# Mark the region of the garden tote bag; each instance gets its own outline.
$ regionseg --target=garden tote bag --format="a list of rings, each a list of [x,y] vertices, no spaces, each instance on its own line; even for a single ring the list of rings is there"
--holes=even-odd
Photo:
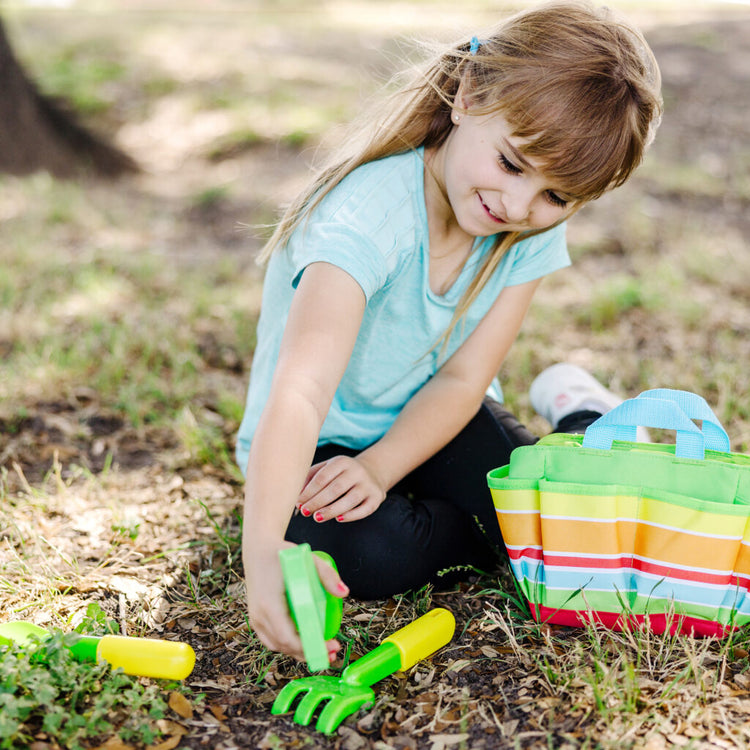
[[[536,620],[568,625],[594,623],[617,629],[645,622],[653,630],[723,636],[733,628],[750,623],[750,457],[729,452],[729,437],[705,401],[694,393],[658,388],[622,403],[590,426],[584,435],[551,434],[534,445],[513,450],[509,464],[488,473],[488,481],[512,570]],[[636,426],[674,430],[675,444],[636,443]]]

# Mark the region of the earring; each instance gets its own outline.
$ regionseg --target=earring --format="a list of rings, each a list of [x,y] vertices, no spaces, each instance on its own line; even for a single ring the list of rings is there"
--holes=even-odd
[[[458,124],[461,118],[461,114],[455,111],[454,111],[452,115],[452,119],[454,123]]]

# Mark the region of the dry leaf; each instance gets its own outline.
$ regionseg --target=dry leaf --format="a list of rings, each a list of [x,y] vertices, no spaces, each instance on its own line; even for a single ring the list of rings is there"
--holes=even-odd
[[[183,718],[189,719],[193,717],[193,709],[189,700],[182,694],[176,691],[170,693],[168,704],[173,711]]]
[[[162,735],[183,735],[188,734],[189,731],[186,727],[179,723],[168,719],[160,719],[155,722]]]
[[[92,749],[93,750],[135,750],[134,746],[122,742],[118,737],[114,736],[109,738],[106,742]]]
[[[515,719],[508,721],[504,722],[501,726],[501,730],[502,734],[506,737],[512,737],[516,733],[520,720]],[[656,750],[656,748],[652,749]]]
[[[672,733],[666,737],[673,745],[680,747],[686,746],[691,741],[685,736]]]
[[[445,671],[448,672],[459,672],[464,668],[471,665],[472,661],[469,659],[460,659],[451,663]]]
[[[342,750],[360,750],[368,745],[368,741],[357,732],[346,726],[341,726],[338,731],[339,736],[342,738],[341,745]]]
[[[667,746],[667,742],[662,734],[655,734],[647,740],[645,745],[643,746],[643,750],[664,750]]]
[[[462,733],[460,734],[443,734],[431,735],[430,740],[433,742],[431,750],[442,750],[447,747],[465,742],[470,736],[468,733]]]
[[[217,720],[222,721],[226,720],[228,718],[224,710],[226,707],[219,704],[212,704],[208,706],[208,707],[211,712]]]
[[[180,734],[179,735],[175,735],[159,743],[152,745],[147,746],[146,750],[174,750],[180,743],[184,735]]]
[[[708,736],[708,740],[711,744],[719,747],[727,749],[737,747],[732,743],[723,739],[712,733]]]

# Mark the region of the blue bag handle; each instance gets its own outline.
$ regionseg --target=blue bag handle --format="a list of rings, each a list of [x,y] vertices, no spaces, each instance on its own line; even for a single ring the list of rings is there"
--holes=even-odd
[[[716,451],[727,452],[731,450],[730,440],[728,435],[713,411],[705,400],[697,394],[687,391],[663,388],[643,391],[637,398],[659,398],[673,401],[692,420],[701,420],[705,443],[705,448]]]
[[[702,460],[704,456],[704,434],[673,400],[648,397],[626,400],[603,415],[586,429],[583,441],[583,448],[611,449],[613,440],[620,439],[619,435],[623,434],[622,427],[632,427],[634,433],[637,426],[676,430],[675,456]]]

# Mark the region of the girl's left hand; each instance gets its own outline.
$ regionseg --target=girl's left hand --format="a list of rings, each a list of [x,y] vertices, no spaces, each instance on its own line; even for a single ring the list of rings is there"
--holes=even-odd
[[[304,487],[298,499],[297,506],[304,516],[313,516],[315,521],[322,522],[334,519],[340,522],[354,521],[366,517],[375,511],[386,497],[386,491],[372,470],[361,459],[341,455],[313,465],[308,473]]]

